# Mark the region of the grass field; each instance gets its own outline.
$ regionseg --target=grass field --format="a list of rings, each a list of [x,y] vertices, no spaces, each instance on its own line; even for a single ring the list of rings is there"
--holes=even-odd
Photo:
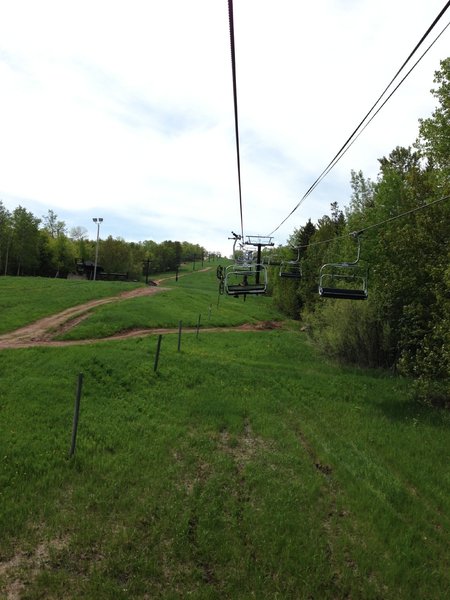
[[[99,307],[86,320],[57,339],[67,340],[107,337],[131,329],[170,327],[178,327],[180,319],[185,327],[195,327],[200,319],[201,325],[211,327],[226,327],[261,321],[279,320],[281,316],[273,307],[270,297],[248,297],[246,301],[219,296],[215,267],[207,272],[195,272],[185,271],[177,282],[174,278],[169,278],[160,284],[168,290],[161,292],[154,296],[132,299]]]
[[[63,310],[77,304],[81,304],[90,300],[116,295],[122,291],[127,291],[143,284],[128,282],[86,281],[25,277],[2,277],[0,279],[0,334],[30,323],[38,319]]]
[[[163,336],[158,372],[153,371],[157,336],[153,335],[122,341],[98,341],[92,345],[0,351],[0,598],[315,598],[443,599],[449,595],[449,414],[417,406],[408,400],[410,382],[382,372],[342,368],[319,356],[296,324],[288,323],[279,330],[184,334],[179,353],[176,333]],[[218,326],[280,318],[270,306],[270,298],[217,299],[216,283],[210,273],[195,273],[173,283],[167,294],[100,307],[83,325],[85,338],[106,323],[118,320],[108,331],[160,324],[176,327],[180,318],[195,323],[199,312]],[[68,459],[76,381],[81,371],[84,379],[76,454]]]

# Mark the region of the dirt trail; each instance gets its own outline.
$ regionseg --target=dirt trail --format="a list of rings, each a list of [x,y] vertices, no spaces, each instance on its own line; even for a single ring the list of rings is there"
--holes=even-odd
[[[53,337],[73,327],[89,315],[89,312],[95,307],[110,303],[137,297],[153,295],[171,288],[157,287],[151,287],[139,288],[121,293],[116,296],[93,300],[67,309],[57,314],[40,319],[35,322],[8,333],[0,335],[0,348],[20,348],[41,345],[50,345],[67,344],[67,342],[59,343],[51,340]],[[81,343],[91,342],[96,340],[88,340],[85,342],[76,342]]]
[[[91,344],[104,341],[125,339],[133,337],[140,337],[151,334],[165,334],[178,332],[178,328],[164,328],[140,329],[119,333],[109,337],[79,340],[60,341],[53,338],[69,330],[88,317],[92,309],[102,305],[127,299],[145,296],[150,296],[160,292],[169,290],[172,288],[159,287],[159,284],[168,279],[174,279],[175,275],[154,281],[157,286],[139,288],[121,293],[115,296],[93,300],[67,309],[57,314],[47,317],[8,333],[0,335],[0,349],[27,348],[31,347],[81,345]],[[277,328],[280,324],[269,322],[252,325],[248,324],[230,328],[202,328],[201,332],[222,331],[242,331],[270,329]],[[196,332],[197,328],[184,328],[182,332],[189,333]],[[208,267],[200,271],[206,271],[212,268]],[[190,274],[183,274],[178,277],[186,276]]]
[[[159,284],[169,279],[174,279],[176,275],[163,278],[155,281],[157,286],[139,288],[121,293],[115,296],[90,301],[67,309],[57,314],[49,316],[11,332],[0,335],[0,349],[27,348],[32,347],[82,345],[97,343],[104,341],[127,339],[133,337],[140,337],[151,334],[165,334],[178,332],[178,328],[155,328],[131,330],[107,337],[90,339],[60,341],[53,338],[69,330],[88,317],[92,309],[105,304],[138,297],[154,295],[159,292],[166,291],[173,288],[159,287]],[[279,323],[266,322],[252,325],[248,324],[229,328],[202,328],[201,332],[224,331],[242,331],[270,329],[281,327]],[[196,332],[197,328],[183,328],[184,333]],[[208,271],[212,267],[207,267],[196,272]],[[185,273],[178,276],[183,277],[191,273]]]
[[[178,334],[179,328],[149,328],[132,330],[100,338],[94,338],[75,340],[56,340],[52,339],[52,335],[58,335],[60,331],[49,334],[48,332],[39,338],[35,337],[32,339],[13,339],[4,341],[0,338],[0,351],[3,349],[13,349],[37,347],[60,347],[78,345],[91,345],[97,343],[141,337],[160,334]],[[262,322],[253,324],[247,324],[231,327],[200,327],[200,333],[218,333],[236,331],[240,332],[257,331],[264,331],[281,328],[283,324],[276,322]],[[183,329],[183,334],[196,333],[197,327],[187,327]]]

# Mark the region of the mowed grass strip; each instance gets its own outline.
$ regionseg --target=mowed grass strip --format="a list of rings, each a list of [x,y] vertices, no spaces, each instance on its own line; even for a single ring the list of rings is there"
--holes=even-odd
[[[409,383],[381,373],[339,368],[322,360],[300,332],[276,330],[183,336],[182,352],[177,352],[177,335],[164,335],[158,373],[152,371],[157,336],[119,342],[103,342],[91,346],[1,351],[0,356],[0,443],[1,545],[0,590],[22,589],[28,598],[219,597],[345,598],[443,598],[448,587],[449,480],[445,454],[449,443],[448,414],[420,409],[406,401]],[[85,379],[76,456],[68,460],[76,376],[83,371]]]

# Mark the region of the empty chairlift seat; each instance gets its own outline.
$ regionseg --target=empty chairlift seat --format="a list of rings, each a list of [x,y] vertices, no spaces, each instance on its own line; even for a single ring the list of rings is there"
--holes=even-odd
[[[280,267],[279,275],[283,278],[297,280],[301,279],[302,275],[300,263],[300,248],[296,248],[297,252],[297,257],[293,260],[286,260],[281,262]]]
[[[279,274],[282,278],[298,280],[301,279],[302,275],[300,265],[291,263],[282,263],[280,268],[280,272]]]
[[[368,298],[367,281],[367,275],[362,273],[350,272],[348,271],[354,267],[347,267],[343,264],[330,264],[322,266],[319,285],[319,293],[322,298],[331,298],[355,300],[364,300]]]
[[[360,243],[359,234],[355,232],[353,235],[358,243],[358,251],[356,260],[352,262],[344,262],[328,263],[323,265],[320,270],[319,279],[319,295],[324,298],[330,298],[354,300],[364,300],[368,298],[368,268],[360,262]]]

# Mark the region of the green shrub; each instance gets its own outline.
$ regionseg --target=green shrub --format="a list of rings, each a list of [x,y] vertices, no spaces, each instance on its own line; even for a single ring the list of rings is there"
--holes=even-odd
[[[390,328],[378,318],[374,305],[368,302],[356,302],[337,300],[323,300],[314,312],[304,316],[313,338],[325,354],[342,362],[372,367],[385,367],[390,365]]]

